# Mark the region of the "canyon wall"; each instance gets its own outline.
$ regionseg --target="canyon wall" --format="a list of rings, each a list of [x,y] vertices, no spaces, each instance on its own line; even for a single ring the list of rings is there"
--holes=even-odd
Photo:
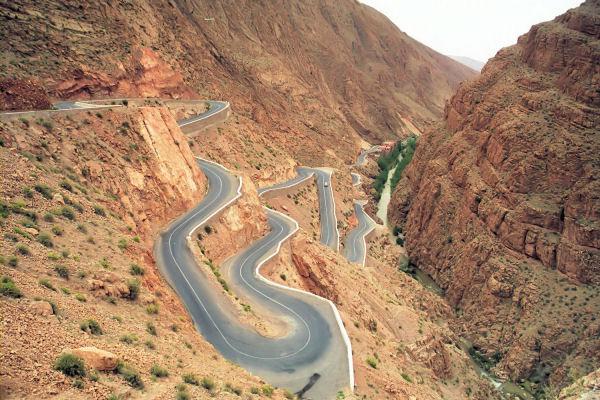
[[[184,1],[162,0],[154,2],[137,0],[117,5],[99,1],[39,1],[19,0],[0,6],[0,54],[0,78],[33,79],[55,98],[88,98],[127,96],[162,96],[178,98],[197,97],[230,100],[234,110],[268,130],[269,140],[284,147],[299,161],[313,165],[330,165],[354,160],[362,138],[374,141],[406,135],[413,123],[420,129],[442,115],[444,103],[462,80],[475,76],[475,72],[413,40],[374,9],[351,0],[257,2],[253,1],[215,2],[202,0]]]
[[[600,310],[600,136],[598,130],[600,123],[600,2],[593,0],[550,21],[535,26],[513,46],[501,50],[488,63],[475,81],[461,85],[446,108],[444,121],[421,137],[413,160],[393,195],[389,210],[393,222],[405,230],[407,250],[413,262],[430,274],[445,291],[446,296],[457,312],[456,328],[496,361],[495,372],[513,379],[531,379],[536,384],[563,385],[600,366],[600,325],[596,318]]]

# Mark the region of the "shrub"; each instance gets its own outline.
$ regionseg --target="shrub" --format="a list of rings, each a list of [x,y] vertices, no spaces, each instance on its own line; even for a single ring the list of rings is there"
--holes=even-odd
[[[99,261],[99,265],[103,268],[108,269],[110,266],[109,262],[106,257],[104,257]]]
[[[98,322],[92,319],[88,319],[83,321],[80,324],[80,328],[83,332],[84,331],[93,335],[100,335],[104,334]]]
[[[120,362],[117,366],[117,371],[130,386],[137,389],[143,389],[144,385],[139,373],[130,367]]]
[[[54,216],[52,213],[46,212],[43,217],[44,221],[49,222],[54,222]]]
[[[66,266],[62,265],[57,265],[54,267],[54,271],[58,274],[57,275],[64,279],[68,280],[70,275],[69,269]]]
[[[190,373],[186,374],[185,374],[182,376],[183,382],[193,385],[198,386],[200,385],[200,381],[198,379],[194,374]]]
[[[129,293],[128,298],[131,300],[135,300],[138,298],[140,290],[140,284],[139,280],[135,279],[133,279],[128,281],[128,285]]]
[[[401,375],[404,380],[410,383],[412,383],[412,379],[411,378],[408,374],[404,373],[401,374]]]
[[[145,271],[144,268],[136,264],[131,264],[130,267],[130,273],[133,275],[144,275]]]
[[[270,397],[272,396],[274,392],[274,388],[272,386],[268,385],[264,385],[263,387],[262,385],[262,393],[267,396]]]
[[[179,329],[178,325],[174,324],[172,324],[170,328],[173,332],[178,332]]]
[[[176,400],[189,400],[190,398],[189,393],[185,392],[187,391],[179,390],[176,395]]]
[[[368,357],[366,360],[367,364],[372,368],[375,369],[377,369],[377,361],[376,359],[372,357]]]
[[[16,286],[14,282],[11,278],[3,275],[0,279],[0,294],[7,297],[18,298],[22,297],[21,291]]]
[[[122,101],[122,105],[126,107],[128,106],[128,101],[129,100],[125,99],[123,100]],[[130,125],[126,122],[124,122],[123,125],[124,127],[126,123],[128,127]]]
[[[76,378],[73,382],[73,387],[74,387],[78,389],[83,389],[85,386],[85,384],[83,380],[79,378]]]
[[[37,229],[36,223],[32,220],[31,219],[26,217],[27,218],[22,219],[20,222],[21,225],[27,228],[35,228]]]
[[[81,376],[81,377],[85,376],[85,367],[83,359],[74,355],[70,353],[62,353],[58,358],[55,363],[54,368],[59,371],[68,376]]]
[[[20,241],[19,240],[19,238],[14,234],[9,232],[4,234],[4,238],[9,241],[16,242]]]
[[[86,226],[83,224],[79,224],[78,223],[77,228],[80,232],[84,233],[84,234],[88,232]]]
[[[153,376],[157,378],[168,377],[169,375],[168,371],[164,368],[156,364],[155,364],[151,366],[150,372]]]
[[[66,295],[70,295],[71,294],[71,290],[69,288],[65,287],[61,287],[61,291]]]
[[[75,214],[72,208],[68,207],[69,206],[65,206],[60,209],[60,215],[72,221],[75,220]]]
[[[20,244],[16,246],[16,249],[19,254],[27,256],[31,254],[31,253],[28,247],[22,244]]]
[[[54,235],[58,236],[62,236],[64,233],[64,231],[62,227],[58,226],[53,226],[51,230]]]
[[[284,393],[284,397],[287,399],[292,400],[296,398],[296,397],[293,393],[288,390],[285,390]]]
[[[123,250],[127,249],[128,245],[127,240],[123,238],[118,241],[118,247],[122,250]]]
[[[139,236],[134,236],[133,241],[137,243],[140,243],[141,240]]]
[[[52,189],[46,185],[40,184],[36,184],[34,187],[35,190],[41,194],[44,198],[48,199],[52,199],[53,196]]]
[[[125,334],[120,337],[120,341],[127,344],[134,344],[138,339],[136,335],[132,334]]]
[[[251,387],[250,392],[251,394],[255,394],[256,395],[260,394],[260,392],[259,388],[255,387]]]
[[[224,390],[227,392],[236,394],[237,396],[241,396],[242,392],[242,389],[238,387],[236,387],[229,383],[226,383],[224,386]]]
[[[85,296],[86,295],[84,295],[80,293],[76,293],[75,295],[75,299],[81,302],[86,302],[87,300]]]
[[[8,260],[7,264],[12,267],[17,267],[18,265],[18,257],[14,256],[10,256],[8,259]]]
[[[59,186],[64,189],[71,192],[73,191],[73,187],[72,186],[68,181],[64,180],[60,182]]]
[[[43,278],[39,280],[39,284],[49,289],[54,291],[56,290],[52,284],[48,279],[44,278]]]
[[[156,328],[152,322],[147,322],[146,327],[146,331],[150,334],[154,336],[157,336],[157,332]]]
[[[208,225],[207,224],[204,228],[205,232],[208,234],[210,234],[212,231],[212,227]]]
[[[103,217],[106,217],[106,214],[105,209],[98,205],[94,205],[93,207],[94,209],[94,213]]]
[[[146,312],[151,315],[155,315],[158,314],[159,309],[158,305],[153,303],[154,304],[149,304],[146,308]]]
[[[147,340],[145,343],[145,346],[149,349],[154,350],[156,347],[152,341],[151,340]]]
[[[31,188],[27,187],[26,187],[22,189],[23,196],[27,198],[32,198],[33,196],[33,192]]]
[[[37,240],[38,242],[46,247],[51,248],[53,247],[53,243],[50,235],[46,233],[40,233],[37,238]]]
[[[60,255],[54,252],[49,252],[47,256],[49,260],[55,261],[59,260],[61,258]]]

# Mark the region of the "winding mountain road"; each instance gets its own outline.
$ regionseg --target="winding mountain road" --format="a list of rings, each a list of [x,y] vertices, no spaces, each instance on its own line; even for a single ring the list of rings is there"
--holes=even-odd
[[[366,245],[366,237],[377,225],[364,210],[364,202],[354,200],[354,211],[358,221],[358,226],[354,229],[350,231],[346,237],[344,249],[344,256],[351,262],[360,264],[364,266],[365,264],[367,250]]]

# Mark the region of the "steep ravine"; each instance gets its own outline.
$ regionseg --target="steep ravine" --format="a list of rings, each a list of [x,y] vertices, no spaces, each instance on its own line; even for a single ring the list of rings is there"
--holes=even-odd
[[[600,228],[599,197],[600,143],[597,128],[600,124],[597,91],[598,72],[597,61],[600,57],[600,1],[592,0],[550,21],[535,26],[513,46],[501,50],[484,68],[480,77],[461,86],[446,108],[444,122],[422,134],[414,159],[393,195],[389,210],[391,222],[403,228],[409,257],[445,290],[446,298],[456,311],[452,328],[479,347],[494,373],[522,383],[538,394],[552,396],[557,390],[600,366],[600,280]]]

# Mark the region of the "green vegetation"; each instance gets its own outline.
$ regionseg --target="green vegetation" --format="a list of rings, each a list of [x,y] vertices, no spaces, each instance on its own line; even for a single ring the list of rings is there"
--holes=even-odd
[[[126,250],[128,246],[127,240],[124,238],[123,238],[118,241],[118,245],[119,249],[124,250]]]
[[[56,290],[52,284],[48,279],[44,278],[43,278],[39,280],[39,284],[42,286],[54,291],[56,291]]]
[[[128,281],[128,285],[129,293],[128,298],[131,300],[135,300],[138,298],[140,289],[140,284],[139,280],[135,279],[133,279]]]
[[[22,244],[20,244],[16,246],[16,249],[18,253],[25,256],[29,256],[31,253],[30,249],[26,246]]]
[[[106,214],[105,209],[98,205],[94,205],[93,207],[94,209],[94,213],[103,217],[106,217]]]
[[[51,229],[52,233],[56,236],[61,236],[64,234],[64,230],[62,227],[58,226],[53,226]],[[39,238],[38,239],[39,241]]]
[[[136,335],[132,334],[125,334],[120,337],[120,341],[127,344],[134,344],[138,339]]]
[[[265,396],[270,397],[272,396],[274,392],[274,388],[270,385],[266,384],[268,385],[263,385],[261,391],[262,389],[262,392]]]
[[[143,389],[144,385],[142,380],[140,374],[132,368],[121,362],[119,362],[117,366],[117,371],[130,386],[137,389]]]
[[[207,377],[204,377],[201,381],[201,385],[204,389],[209,390],[209,391],[214,389],[215,385],[214,381],[211,379]]]
[[[22,294],[19,288],[17,288],[14,282],[11,278],[3,275],[0,279],[0,294],[7,297],[18,298],[22,297]]]
[[[223,388],[224,391],[235,394],[238,396],[241,396],[242,392],[243,392],[241,388],[233,386],[232,384],[228,383],[226,383]]]
[[[392,192],[394,190],[402,176],[402,174],[407,165],[411,162],[416,146],[416,137],[413,136],[407,139],[406,144],[402,150],[402,158],[397,164],[396,169],[393,174],[390,182]]]
[[[85,296],[86,295],[84,295],[80,293],[76,293],[75,295],[75,299],[81,302],[86,302],[87,300]]]
[[[75,220],[75,214],[72,208],[68,207],[69,206],[64,206],[59,210],[60,215],[72,221]]]
[[[156,364],[155,364],[151,366],[150,372],[153,376],[157,378],[168,377],[169,375],[168,371],[164,368]]]
[[[40,233],[37,238],[37,240],[38,242],[46,247],[51,248],[54,246],[50,235],[46,233]]]
[[[54,215],[52,213],[46,212],[43,217],[44,221],[49,222],[54,222],[55,220]]]
[[[73,192],[73,188],[71,184],[66,180],[64,180],[60,182],[59,186],[64,189],[68,191]]]
[[[385,154],[381,155],[377,161],[379,168],[379,172],[375,179],[373,185],[376,192],[376,199],[379,200],[389,174],[389,171],[396,168],[390,182],[392,191],[393,191],[400,179],[405,168],[412,159],[416,145],[416,137],[412,136],[406,140],[406,144],[404,146],[401,141],[397,142],[391,151]],[[402,159],[399,161],[399,156]]]
[[[45,198],[49,200],[52,199],[53,195],[53,191],[52,190],[49,186],[41,184],[36,184],[33,188]]]
[[[200,385],[200,381],[199,380],[194,374],[190,373],[186,374],[185,374],[182,376],[183,382],[193,385],[198,386]]]
[[[373,357],[368,357],[366,360],[367,363],[371,368],[376,369],[377,369],[377,360]]]
[[[18,265],[18,257],[14,256],[10,256],[8,259],[7,264],[12,267],[17,267]]]
[[[84,361],[80,358],[70,353],[62,353],[56,361],[54,367],[57,370],[68,376],[74,377],[77,376],[85,376],[85,368]]]
[[[146,327],[146,331],[150,334],[154,336],[157,336],[157,332],[156,328],[152,322],[147,322]]]
[[[130,273],[133,275],[144,275],[145,271],[144,268],[136,264],[131,264],[130,267]]]
[[[100,335],[104,334],[98,322],[92,319],[87,319],[89,320],[85,320],[80,323],[80,328],[83,332],[84,331],[93,335]]]
[[[64,279],[68,280],[70,275],[70,271],[69,271],[68,267],[67,267],[63,265],[57,265],[54,267],[54,271],[58,274],[57,275]]]
[[[404,373],[401,374],[401,375],[404,380],[410,383],[412,383],[413,382],[411,378],[408,374]]]
[[[159,310],[159,308],[157,304],[153,303],[151,304],[149,304],[146,308],[146,312],[151,315],[155,315],[158,314]]]

